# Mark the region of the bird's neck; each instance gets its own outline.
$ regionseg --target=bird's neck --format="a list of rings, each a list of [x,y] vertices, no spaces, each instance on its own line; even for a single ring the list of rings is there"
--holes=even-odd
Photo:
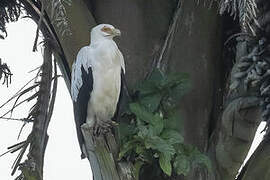
[[[101,44],[104,44],[102,45],[109,43],[115,44],[114,43],[113,39],[104,38],[100,39],[94,39],[96,38],[92,39],[91,38],[90,45],[90,46],[95,47]]]
[[[91,37],[90,44],[94,44],[102,42],[106,42],[107,41],[108,42],[113,41],[112,37],[106,37],[98,35],[92,35]]]

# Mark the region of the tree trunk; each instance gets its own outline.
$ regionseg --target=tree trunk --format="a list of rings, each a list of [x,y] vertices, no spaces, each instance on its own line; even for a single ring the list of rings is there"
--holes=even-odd
[[[218,8],[216,4],[203,2],[199,3],[192,0],[181,0],[179,10],[177,7],[178,1],[172,0],[168,1],[160,0],[115,0],[111,1],[103,0],[73,0],[71,6],[65,5],[68,22],[73,35],[63,36],[60,30],[49,16],[50,27],[56,34],[57,40],[63,51],[64,57],[58,61],[69,66],[61,66],[69,89],[70,70],[79,49],[90,43],[90,29],[99,23],[109,23],[120,29],[122,33],[122,37],[116,41],[125,58],[128,85],[131,90],[138,81],[142,81],[151,70],[154,60],[160,56],[170,26],[173,22],[175,11],[179,12],[178,17],[175,22],[176,27],[173,38],[163,55],[163,60],[167,72],[185,72],[189,74],[192,87],[181,101],[181,112],[182,118],[178,121],[185,139],[185,143],[194,145],[210,157],[213,167],[213,172],[209,173],[203,168],[193,168],[187,176],[167,177],[162,179],[193,180],[225,180],[234,179],[249,149],[257,127],[260,121],[258,107],[258,99],[252,94],[256,91],[246,92],[240,87],[239,92],[230,93],[228,86],[233,80],[233,75],[236,65],[230,73],[225,65],[230,64],[236,59],[237,64],[241,57],[249,53],[245,39],[238,39],[237,43],[236,58],[227,60],[223,57],[225,28],[224,19],[217,14]],[[119,147],[108,148],[106,136],[96,140],[98,145],[94,148],[89,129],[83,127],[84,136],[89,140],[87,147],[88,155],[93,171],[96,180],[108,180],[129,179],[129,177],[123,178],[123,172],[135,173],[130,165],[118,164],[115,155]],[[140,180],[149,179],[146,173]],[[52,9],[46,8],[47,14],[51,14]],[[114,137],[109,142],[116,146]],[[252,160],[248,168],[253,167],[255,162]],[[261,159],[260,154],[253,159]],[[232,19],[225,22],[233,24]],[[231,78],[226,77],[229,73]],[[246,180],[249,175],[245,175]],[[211,8],[207,7],[212,4]]]
[[[195,180],[200,179],[205,180],[210,178],[214,180],[229,179],[234,177],[244,158],[251,143],[251,139],[242,147],[246,151],[238,151],[237,156],[241,157],[234,166],[232,162],[223,162],[224,158],[227,158],[227,154],[234,156],[236,149],[227,153],[225,149],[220,149],[220,147],[238,144],[234,138],[230,138],[225,140],[223,136],[227,137],[229,132],[220,133],[219,130],[223,129],[220,114],[222,111],[222,99],[225,92],[223,89],[225,82],[222,54],[223,42],[223,30],[222,19],[217,13],[217,6],[213,6],[209,9],[204,4],[198,4],[194,1],[183,0],[181,3],[181,10],[180,15],[177,21],[177,28],[170,49],[167,49],[164,55],[164,59],[166,59],[169,72],[187,72],[191,77],[192,88],[186,96],[181,101],[182,122],[178,122],[180,127],[183,123],[183,132],[185,139],[185,143],[191,144],[196,146],[203,152],[208,153],[211,158],[215,169],[214,176],[207,175],[204,169],[199,168],[193,169],[187,177],[178,177],[177,179],[182,179]],[[73,2],[71,6],[66,6],[68,18],[70,23],[73,35],[60,40],[70,66],[74,60],[77,52],[84,45],[89,44],[90,36],[90,28],[99,23],[109,23],[122,30],[122,37],[117,40],[120,48],[124,55],[127,69],[127,79],[129,87],[132,88],[136,82],[144,79],[151,68],[152,62],[159,54],[162,47],[174,13],[176,9],[177,1],[171,1],[153,0],[147,1],[143,0],[129,1],[122,0],[108,1],[101,0],[87,1],[78,0]],[[229,174],[224,176],[224,167],[228,166],[233,169]],[[250,131],[254,132],[257,126],[252,126]],[[224,122],[233,120],[229,116]],[[215,131],[217,135],[212,135]],[[211,135],[216,138],[211,139]],[[250,139],[254,136],[250,134]],[[213,141],[217,139],[217,143]]]

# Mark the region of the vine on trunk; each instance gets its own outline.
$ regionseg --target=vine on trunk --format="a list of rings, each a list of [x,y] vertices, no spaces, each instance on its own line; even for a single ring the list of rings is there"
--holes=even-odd
[[[123,159],[133,162],[135,169],[135,179],[139,178],[140,171],[143,171],[144,165],[150,165],[159,164],[160,169],[155,172],[157,174],[165,173],[168,177],[174,174],[179,174],[187,175],[192,167],[200,164],[205,165],[209,171],[211,168],[210,160],[196,148],[190,145],[185,144],[183,136],[179,133],[179,129],[176,129],[179,116],[178,109],[179,98],[185,93],[189,86],[187,74],[182,73],[165,75],[159,70],[155,69],[149,78],[141,83],[137,86],[135,96],[130,104],[125,114],[128,118],[130,122],[129,124],[120,121],[119,129],[121,145],[119,156],[119,160]]]

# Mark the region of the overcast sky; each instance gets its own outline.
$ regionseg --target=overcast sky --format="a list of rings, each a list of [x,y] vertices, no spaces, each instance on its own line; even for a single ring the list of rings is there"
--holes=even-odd
[[[73,114],[71,98],[70,97],[63,79],[59,78],[59,83],[54,111],[48,132],[49,136],[49,140],[45,156],[44,173],[44,180],[57,180],[62,179],[71,180],[75,179],[82,180],[90,180],[92,176],[88,160],[80,160],[80,153],[75,130],[75,124]],[[32,50],[33,43],[35,36],[36,26],[30,19],[23,19],[16,23],[12,23],[7,25],[8,33],[8,37],[4,40],[0,40],[0,58],[9,65],[12,72],[13,72],[12,83],[8,88],[4,85],[0,85],[0,105],[6,101],[30,79],[35,75],[35,72],[31,73],[27,73],[30,71],[41,65],[42,57],[41,48],[39,48],[39,52],[33,53]],[[12,145],[25,139],[31,130],[31,125],[27,125],[24,129],[21,138],[16,140],[22,124],[21,122],[0,119],[0,154],[4,153],[7,147]],[[10,177],[12,163],[15,159],[17,154],[8,154],[0,158],[0,180],[12,180],[16,177]],[[27,116],[29,105],[16,110],[13,117],[18,118],[23,118]],[[260,133],[263,128],[262,124],[257,131],[257,137],[251,149],[253,151],[260,141],[262,137]],[[7,109],[0,109],[0,116],[6,111]]]
[[[48,132],[49,136],[49,140],[45,156],[44,171],[44,180],[57,180],[62,179],[71,180],[75,179],[82,180],[90,180],[91,175],[90,166],[87,160],[81,160],[79,146],[78,146],[73,115],[72,102],[63,79],[64,78],[59,78],[59,83],[54,111]],[[36,25],[29,19],[23,19],[16,23],[7,24],[8,36],[5,40],[0,40],[0,57],[3,61],[8,63],[13,74],[12,79],[12,83],[8,88],[4,85],[0,85],[0,105],[2,104],[17,91],[28,81],[33,78],[36,72],[28,73],[30,71],[41,65],[42,57],[41,48],[39,48],[39,52],[33,53],[32,50],[33,42],[35,37]],[[17,140],[18,133],[22,125],[22,122],[0,119],[0,154],[4,153],[7,147],[21,141],[25,140],[31,129],[31,124],[27,125],[22,134],[21,138]],[[11,166],[16,157],[17,153],[15,154],[8,154],[0,158],[0,180],[12,180],[16,177],[11,177]],[[27,116],[28,108],[24,106],[15,111],[13,117],[18,118],[23,118]],[[0,116],[6,111],[7,109],[0,109]]]

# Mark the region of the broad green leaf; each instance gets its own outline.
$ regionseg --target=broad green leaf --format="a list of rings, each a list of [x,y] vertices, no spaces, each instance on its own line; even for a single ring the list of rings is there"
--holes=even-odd
[[[205,166],[209,172],[212,172],[212,165],[210,159],[204,154],[199,151],[200,150],[195,149],[191,155],[193,160],[194,165],[195,164],[199,164]]]
[[[174,144],[182,143],[184,142],[184,138],[183,137],[181,134],[174,130],[168,129],[167,129],[163,131],[161,135],[162,138],[168,142],[168,143],[173,145]]]
[[[143,83],[141,83],[138,85],[137,86],[135,89],[138,91],[139,91],[139,95],[142,96],[143,96],[154,93],[158,92],[157,88],[156,87],[155,83],[145,80],[147,81],[143,81]]]
[[[178,151],[177,153],[183,154],[187,156],[191,159],[193,165],[201,165],[205,166],[208,170],[210,172],[212,172],[212,165],[210,160],[206,155],[202,153],[194,146],[186,144],[182,144],[180,149],[178,146]]]
[[[122,137],[125,137],[135,134],[136,132],[135,124],[129,124],[124,122],[120,122],[118,126],[117,127],[119,132]]]
[[[173,155],[175,154],[175,150],[173,146],[169,144],[164,140],[161,138],[157,136],[152,137],[148,138],[145,141],[145,147],[149,149],[150,148],[154,150],[156,150],[162,153],[167,153]]]
[[[161,131],[162,132],[164,128],[164,119],[160,117],[160,116],[159,114],[155,114],[153,119],[151,119],[150,124],[152,125],[153,129],[153,134],[156,135],[160,135]]]
[[[182,175],[186,176],[188,174],[191,168],[191,163],[188,157],[182,154],[178,155],[176,157],[173,165],[175,170],[178,175],[184,174]]]
[[[163,172],[169,176],[171,176],[172,171],[171,158],[172,156],[170,154],[166,153],[161,153],[159,157],[159,164]]]
[[[144,107],[137,103],[133,103],[129,105],[130,109],[137,117],[138,118],[141,120],[142,120],[148,123],[150,122],[150,120],[154,118],[154,114],[151,114],[153,113],[147,111]]]
[[[145,126],[139,126],[138,129],[139,129],[138,136],[139,138],[144,139],[148,137],[150,133],[149,132],[148,128]]]
[[[166,78],[166,83],[163,85],[168,86],[183,84],[187,84],[189,79],[189,75],[186,73],[171,73],[167,75]]]
[[[153,112],[157,110],[157,109],[160,104],[161,98],[162,100],[162,95],[160,93],[157,93],[149,95],[142,97],[140,97],[140,102],[149,112]]]
[[[136,151],[135,149],[136,154],[140,154],[145,150],[143,146],[142,148],[142,146],[138,144],[136,147]]]
[[[134,148],[136,147],[136,142],[134,140],[130,140],[132,141],[129,141],[123,145],[120,149],[118,160],[120,160],[130,151]]]
[[[183,73],[173,73],[166,75],[165,78],[164,77],[160,83],[161,87],[166,89],[171,88],[173,88],[181,84],[182,84],[186,83],[188,79],[187,74]]]
[[[164,79],[164,77],[161,72],[160,70],[156,69],[155,69],[147,80],[145,80],[139,84],[138,84],[136,89],[139,90],[142,95],[148,94],[150,93],[157,92],[158,84],[159,86],[160,82]]]
[[[153,130],[153,135],[159,135],[163,129],[164,127],[164,121],[160,116],[159,114],[155,114],[155,116],[153,113],[149,112],[143,107],[139,104],[137,103],[133,103],[129,105],[131,110],[137,117],[138,122],[141,122],[138,120],[141,120],[152,125],[154,127],[150,130]],[[142,130],[141,128],[140,131]]]
[[[190,84],[187,77],[184,77],[187,75],[182,73],[179,74],[180,73],[173,75],[168,75],[165,81],[162,82],[163,92],[166,95],[165,102],[164,104],[169,108],[171,109],[175,107],[179,102],[181,97],[186,93],[189,88],[190,90]]]
[[[143,95],[154,93],[158,92],[159,91],[161,86],[161,82],[163,81],[165,77],[160,70],[156,69],[151,73],[151,74],[149,78],[138,85],[136,89],[139,90],[140,94]]]
[[[156,68],[156,70],[155,68],[151,75],[147,81],[148,82],[150,82],[156,86],[156,88],[160,88],[161,86],[161,82],[165,80],[163,79],[166,79],[166,77],[160,70]]]
[[[187,81],[186,83],[182,83],[175,85],[172,89],[171,87],[169,96],[172,97],[171,102],[175,104],[177,104],[180,99],[183,95],[187,93],[190,88],[190,85]]]
[[[185,118],[181,117],[179,110],[178,109],[173,111],[172,111],[168,113],[168,115],[167,119],[164,120],[165,125],[165,129],[172,129],[182,133],[184,130],[184,119]]]

